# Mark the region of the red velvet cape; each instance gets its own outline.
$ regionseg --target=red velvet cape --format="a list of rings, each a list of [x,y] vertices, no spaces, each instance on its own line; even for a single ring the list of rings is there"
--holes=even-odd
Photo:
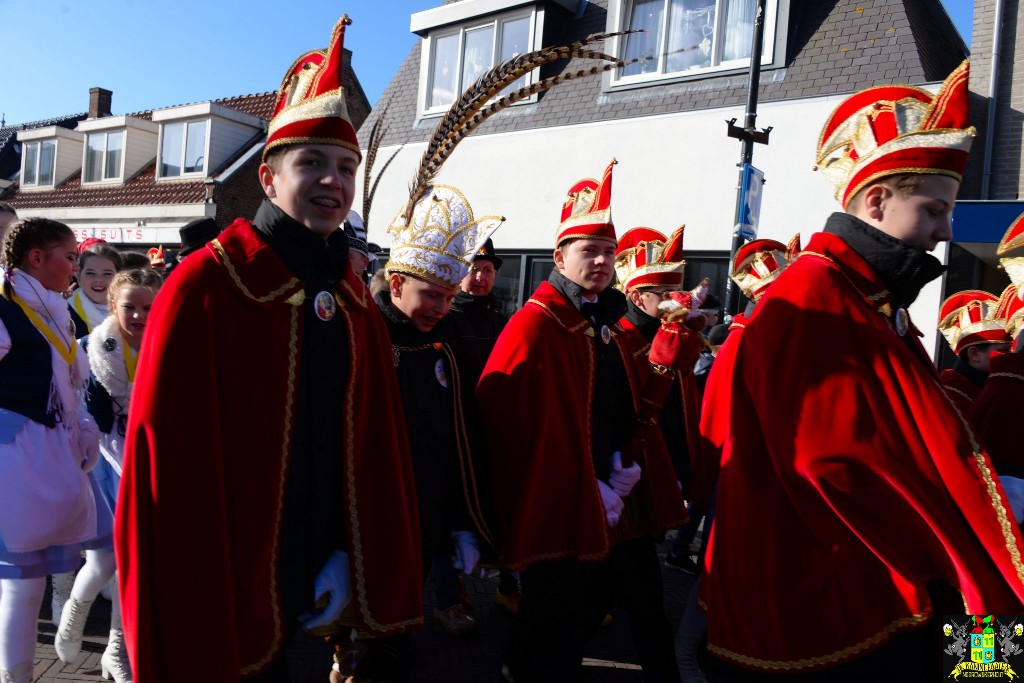
[[[702,597],[708,616],[709,652],[746,668],[780,673],[824,669],[861,656],[887,642],[895,633],[921,626],[934,612],[925,584],[938,578],[961,592],[968,612],[1015,614],[1024,610],[1024,573],[1020,534],[990,461],[943,392],[933,367],[915,337],[912,348],[894,332],[886,287],[869,265],[838,237],[820,232],[761,300],[740,337],[732,334],[709,379],[704,407],[726,423],[708,437],[723,441],[716,513],[706,560]]]
[[[543,281],[523,308],[510,319],[489,357],[476,392],[490,446],[501,563],[516,571],[535,563],[570,558],[592,563],[606,557],[613,543],[606,521],[592,459],[590,418],[595,376],[594,328],[552,285]],[[675,478],[661,445],[668,481],[675,488]],[[612,331],[611,339],[625,356],[620,337]],[[667,509],[672,509],[673,500],[662,497]]]
[[[972,412],[973,406],[981,390],[977,385],[961,373],[953,369],[946,369],[941,372],[940,381],[948,397],[963,417],[968,418]]]
[[[127,433],[123,479],[117,510],[116,541],[124,625],[136,683],[177,683],[190,680],[235,681],[264,669],[285,644],[278,594],[276,565],[301,351],[303,288],[247,221],[237,220],[214,241],[182,263],[156,298],[140,355]],[[350,362],[344,414],[343,488],[338,491],[347,504],[346,526],[355,618],[369,633],[392,634],[422,625],[419,534],[413,475],[386,328],[367,292],[350,271],[337,290],[338,314],[346,317]],[[194,645],[185,657],[178,646],[183,638]]]
[[[972,424],[977,431],[980,439],[995,462],[1024,466],[1024,445],[1022,445],[1020,420],[1024,414],[1022,397],[1024,397],[1024,352],[1002,353],[992,358],[990,373],[971,411]]]

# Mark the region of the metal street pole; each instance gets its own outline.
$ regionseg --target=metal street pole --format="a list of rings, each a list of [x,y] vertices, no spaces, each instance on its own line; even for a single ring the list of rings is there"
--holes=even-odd
[[[772,126],[758,132],[755,128],[765,15],[766,0],[756,0],[756,8],[753,28],[747,100],[743,128],[735,126],[735,119],[728,121],[728,136],[741,139],[740,168],[734,222],[734,231],[727,271],[732,272],[736,253],[745,241],[738,228],[742,218],[744,197],[742,191],[744,166],[752,163],[754,143],[768,144]],[[734,316],[738,310],[738,288],[727,274],[723,302],[727,316]]]

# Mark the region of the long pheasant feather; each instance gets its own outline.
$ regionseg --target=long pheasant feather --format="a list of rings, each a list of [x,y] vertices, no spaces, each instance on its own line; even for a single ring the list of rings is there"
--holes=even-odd
[[[569,45],[548,47],[516,56],[488,70],[466,89],[440,121],[429,141],[411,185],[409,200],[402,214],[408,219],[417,201],[421,198],[441,166],[461,140],[490,116],[522,98],[512,99],[507,95],[488,107],[486,115],[481,116],[481,112],[490,100],[525,75],[545,65],[559,60],[576,58],[611,62],[608,69],[625,64],[621,60],[588,47],[596,42],[635,31],[597,34]],[[557,77],[548,78],[530,86],[532,95],[579,76],[566,77],[562,74]]]

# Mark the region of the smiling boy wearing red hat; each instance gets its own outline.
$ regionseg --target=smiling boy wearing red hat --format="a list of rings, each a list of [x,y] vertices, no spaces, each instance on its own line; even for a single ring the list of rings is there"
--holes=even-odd
[[[364,287],[349,266],[346,237],[339,228],[351,207],[360,155],[358,141],[347,116],[340,76],[346,18],[334,27],[329,50],[304,53],[284,75],[258,175],[267,197],[252,222],[239,218],[208,245],[183,262],[154,307],[137,372],[118,513],[117,551],[127,641],[137,682],[288,680],[284,647],[297,629],[331,629],[347,604],[346,623],[370,635],[393,635],[422,625],[418,527],[412,471],[386,328]],[[183,632],[197,645],[185,656],[172,646]],[[381,429],[372,434],[361,427],[372,423]],[[392,409],[377,414],[381,402]]]

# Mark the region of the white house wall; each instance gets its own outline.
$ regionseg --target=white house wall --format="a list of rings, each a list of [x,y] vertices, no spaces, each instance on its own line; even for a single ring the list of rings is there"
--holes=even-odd
[[[210,162],[207,166],[207,172],[218,168],[229,158],[237,153],[240,148],[258,132],[256,128],[218,117],[212,117],[210,136]]]
[[[153,161],[157,153],[157,134],[131,127],[126,128],[124,172],[124,180],[131,178],[143,168]]]
[[[83,154],[83,141],[59,135],[56,139],[55,176],[55,184],[58,185],[64,182],[81,169]]]
[[[618,232],[641,225],[668,232],[685,223],[684,248],[688,251],[729,251],[734,218],[740,142],[726,136],[726,119],[743,120],[743,107],[731,107],[562,127],[473,136],[463,140],[437,177],[437,183],[455,185],[467,196],[476,215],[501,214],[508,219],[493,237],[498,250],[551,249],[567,189],[579,179],[599,176],[612,156],[619,160],[613,175],[612,213]],[[759,236],[786,242],[799,230],[806,245],[811,233],[820,230],[829,214],[840,209],[825,178],[812,170],[820,126],[846,95],[763,103],[758,110],[757,128],[772,126],[770,145],[755,145],[753,164],[766,173]],[[369,240],[388,245],[385,229],[408,196],[408,187],[426,144],[405,146],[380,181],[369,221]],[[931,353],[935,347],[934,325],[940,303],[940,283],[934,283],[924,291],[910,312],[925,334],[924,345]],[[380,148],[376,164],[378,170],[398,147]],[[355,206],[361,209],[361,176]],[[945,258],[945,249],[935,255]]]

